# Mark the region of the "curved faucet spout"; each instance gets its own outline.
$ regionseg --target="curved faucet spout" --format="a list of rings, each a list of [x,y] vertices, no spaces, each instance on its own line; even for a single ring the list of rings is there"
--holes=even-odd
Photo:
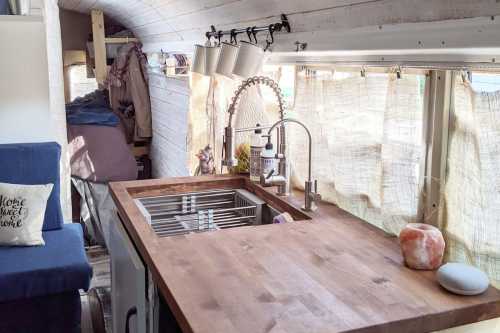
[[[232,127],[232,120],[241,97],[242,92],[247,90],[249,87],[257,85],[262,85],[270,87],[274,93],[277,99],[278,104],[280,113],[280,119],[284,119],[285,113],[285,108],[284,99],[282,95],[281,90],[278,83],[272,79],[267,77],[261,76],[254,76],[244,81],[236,90],[228,109],[229,115],[228,127]]]
[[[224,148],[223,146],[224,157],[221,165],[229,167],[235,166],[237,162],[234,157],[235,145],[235,130],[233,127],[233,118],[241,98],[242,93],[252,86],[261,85],[270,87],[274,93],[277,99],[277,103],[279,107],[280,119],[284,119],[285,113],[285,106],[284,99],[281,93],[278,83],[270,78],[262,76],[254,76],[244,81],[236,90],[228,109],[229,117],[227,126],[224,131]],[[280,139],[282,143],[286,142],[286,138],[284,130],[280,134]],[[284,153],[285,146],[284,144],[278,148],[280,153]]]
[[[317,185],[317,181],[312,182],[312,138],[311,134],[309,130],[305,125],[305,124],[295,119],[290,118],[286,118],[275,122],[268,131],[268,137],[270,138],[271,132],[279,125],[284,126],[285,123],[295,123],[301,126],[306,131],[308,138],[308,179],[305,183],[304,190],[304,205],[303,209],[306,211],[312,211],[316,209],[315,201],[322,199],[321,196],[318,192]],[[267,179],[273,177],[270,173],[269,177],[261,177],[261,182],[264,186],[265,184],[271,182]]]
[[[285,106],[284,99],[281,93],[278,83],[270,78],[262,76],[256,76],[248,79],[241,84],[235,92],[228,110],[229,114],[228,124],[224,131],[224,144],[223,148],[224,156],[222,162],[221,169],[222,171],[223,166],[232,167],[236,165],[238,161],[234,158],[235,144],[235,135],[236,131],[233,127],[233,117],[241,97],[242,92],[255,85],[262,85],[270,87],[274,93],[277,99],[277,103],[279,107],[280,119],[283,120],[285,116]],[[289,195],[290,182],[287,162],[285,158],[280,158],[279,166],[281,179],[278,185],[278,195]],[[286,152],[286,139],[285,126],[280,127],[278,142],[278,154],[281,156],[285,156]]]
[[[268,131],[268,135],[271,135],[271,133],[276,126],[290,122],[295,123],[301,126],[306,131],[308,138],[308,163],[309,161],[308,170],[308,181],[311,182],[312,180],[312,171],[311,167],[312,161],[312,137],[310,132],[308,128],[301,122],[295,119],[291,118],[285,118],[274,123]]]

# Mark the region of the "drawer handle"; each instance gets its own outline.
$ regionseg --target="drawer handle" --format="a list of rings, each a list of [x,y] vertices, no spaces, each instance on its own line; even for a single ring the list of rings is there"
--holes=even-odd
[[[134,307],[130,308],[127,313],[126,316],[126,322],[125,329],[125,333],[130,333],[129,322],[131,317],[135,315],[137,315],[137,309],[134,305]]]

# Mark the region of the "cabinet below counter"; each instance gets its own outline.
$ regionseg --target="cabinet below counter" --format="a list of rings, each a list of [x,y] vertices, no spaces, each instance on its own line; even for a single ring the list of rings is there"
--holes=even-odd
[[[112,183],[111,191],[124,227],[151,275],[156,286],[184,332],[207,333],[281,332],[294,333],[353,332],[360,333],[426,333],[500,317],[500,291],[492,287],[483,295],[470,297],[453,295],[442,289],[436,281],[435,272],[411,270],[405,267],[396,238],[391,237],[333,205],[320,203],[318,211],[307,215],[295,208],[291,209],[292,216],[304,220],[290,223],[253,226],[165,237],[158,237],[134,199],[222,188],[231,189],[243,188],[261,198],[278,211],[288,211],[291,203],[297,206],[301,201],[293,197],[283,199],[243,177],[231,176],[213,176],[209,177],[192,177]]]

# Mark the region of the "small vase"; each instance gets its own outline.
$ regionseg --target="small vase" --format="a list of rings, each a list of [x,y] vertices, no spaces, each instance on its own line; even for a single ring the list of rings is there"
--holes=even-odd
[[[415,223],[407,225],[401,232],[399,236],[399,240],[405,262],[405,263],[409,268],[421,270],[435,270],[441,266],[445,247],[445,242],[441,232],[439,229],[431,225]]]

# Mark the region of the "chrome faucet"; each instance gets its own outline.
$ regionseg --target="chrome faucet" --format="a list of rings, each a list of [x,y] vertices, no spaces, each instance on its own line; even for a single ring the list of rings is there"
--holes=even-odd
[[[285,123],[290,122],[298,124],[304,128],[308,137],[308,178],[305,182],[304,195],[304,206],[301,208],[305,211],[312,211],[316,209],[315,201],[321,200],[321,196],[318,192],[317,184],[317,180],[312,181],[312,138],[309,129],[301,122],[295,119],[287,118],[275,122],[268,131],[267,136],[270,142],[271,133],[279,124],[283,128]],[[261,185],[266,186],[278,185],[283,183],[286,179],[281,175],[282,169],[282,160],[284,165],[286,165],[286,156],[278,153],[276,157],[280,160],[280,174],[276,175],[273,169],[268,175],[261,175]]]
[[[284,100],[279,87],[278,83],[270,78],[262,76],[255,76],[244,81],[235,92],[228,110],[229,114],[228,126],[224,129],[223,152],[224,154],[221,166],[232,167],[237,165],[237,161],[234,156],[235,148],[235,135],[237,132],[241,132],[253,130],[255,128],[236,129],[232,127],[233,117],[236,111],[242,92],[255,85],[262,85],[270,87],[276,96],[280,114],[280,120],[284,120],[285,110]],[[283,159],[280,159],[280,164],[279,171],[282,178],[280,182],[274,185],[278,185],[278,189],[277,194],[284,196],[289,194],[290,190],[290,182],[287,162],[285,158],[286,146],[286,136],[284,123],[279,127],[278,142],[278,152],[277,156],[283,156]],[[260,127],[263,129],[267,127]]]

